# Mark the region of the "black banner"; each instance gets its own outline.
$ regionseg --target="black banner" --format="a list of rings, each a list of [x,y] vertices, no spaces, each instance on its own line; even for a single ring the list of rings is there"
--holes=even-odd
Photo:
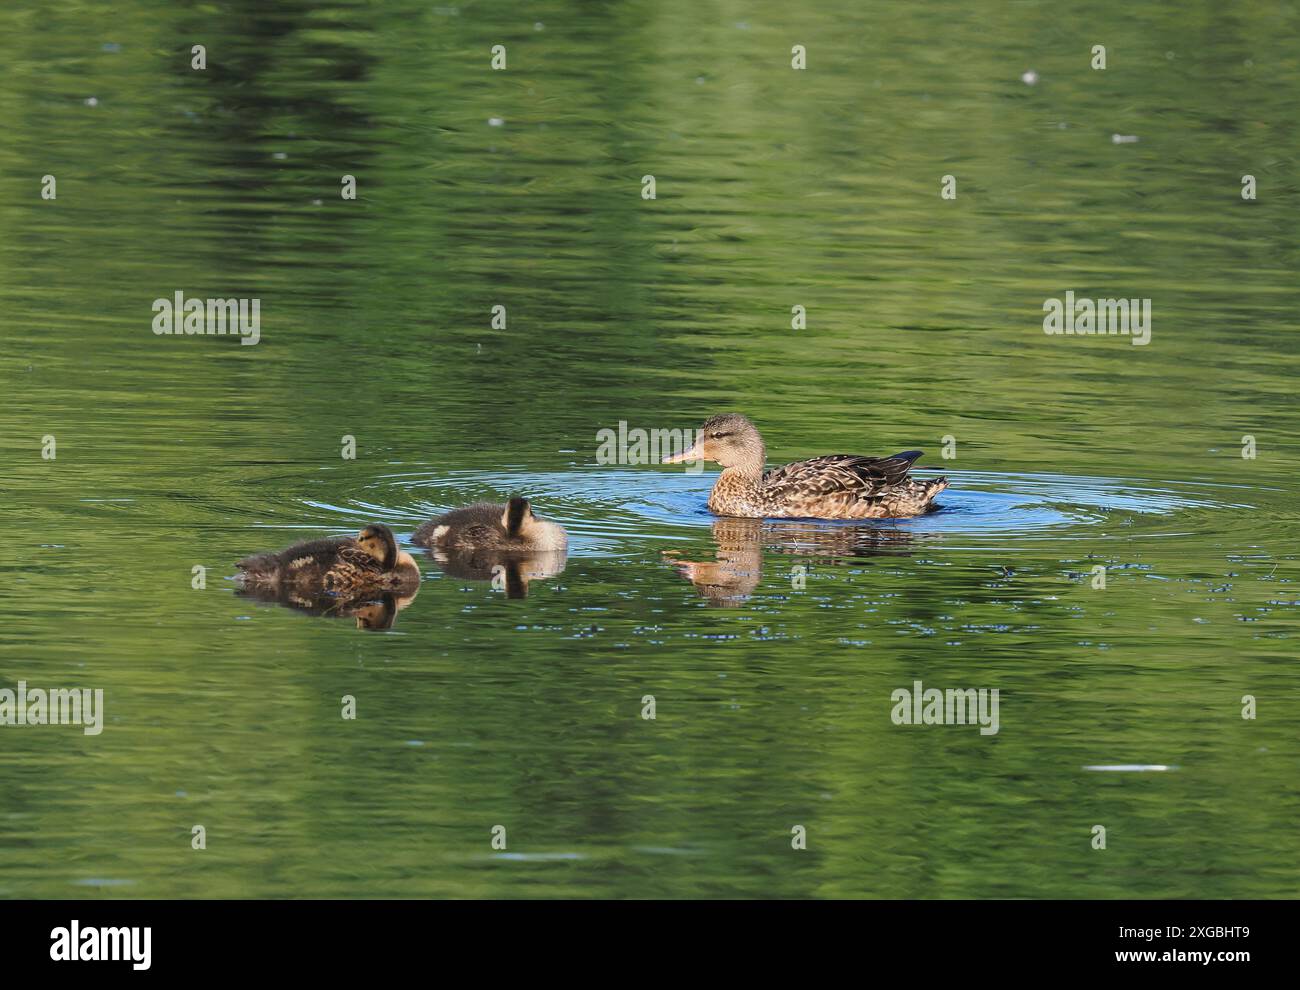
[[[486,973],[517,967],[530,972],[652,973],[690,957],[692,970],[769,975],[774,964],[811,979],[842,963],[865,975],[877,970],[920,980],[1130,972],[1142,979],[1206,977],[1220,981],[1291,971],[1296,902],[925,902],[625,901],[621,902],[227,901],[160,902],[95,900],[0,903],[6,943],[6,973],[96,979],[111,972],[132,978],[278,974],[337,978],[393,969],[470,965]]]

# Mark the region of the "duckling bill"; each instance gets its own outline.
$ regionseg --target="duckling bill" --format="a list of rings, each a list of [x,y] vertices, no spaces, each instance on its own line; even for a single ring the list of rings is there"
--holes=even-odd
[[[767,518],[860,519],[916,516],[932,510],[934,497],[948,486],[947,478],[916,480],[908,476],[914,462],[923,455],[921,451],[907,451],[886,458],[832,453],[765,471],[766,449],[759,431],[747,417],[737,413],[725,413],[706,420],[694,445],[685,452],[665,458],[664,463],[703,460],[715,462],[724,467],[710,494],[707,507],[716,515]]]
[[[561,525],[542,519],[533,513],[530,502],[526,498],[514,497],[504,504],[479,503],[448,512],[423,524],[412,536],[412,542],[421,546],[444,549],[485,549],[522,552],[562,551],[567,549],[567,534]]]
[[[349,599],[385,592],[406,594],[418,588],[420,581],[419,569],[411,555],[400,550],[390,528],[382,524],[371,524],[362,529],[357,537],[336,537],[300,543],[282,551],[255,554],[236,563],[244,587],[294,592],[306,598],[321,593]]]

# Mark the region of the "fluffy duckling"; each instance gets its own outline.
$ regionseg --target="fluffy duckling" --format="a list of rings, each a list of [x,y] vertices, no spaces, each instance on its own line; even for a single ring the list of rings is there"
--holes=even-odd
[[[693,447],[664,459],[664,463],[703,460],[717,462],[724,468],[710,494],[707,507],[715,514],[744,517],[784,518],[855,519],[914,516],[932,510],[934,497],[949,485],[946,477],[919,481],[908,477],[913,462],[923,455],[921,451],[909,451],[882,458],[841,454],[826,455],[764,471],[766,452],[760,433],[749,419],[739,413],[718,414],[705,422]]]
[[[529,501],[521,497],[512,497],[507,504],[479,503],[451,511],[422,525],[412,536],[412,543],[432,548],[449,549],[489,549],[505,551],[530,552],[562,551],[567,549],[567,534],[561,525],[540,518],[533,513]]]
[[[379,523],[367,525],[356,537],[336,537],[301,543],[279,552],[255,554],[236,563],[243,585],[280,590],[291,590],[305,596],[321,592],[337,597],[350,599],[386,591],[402,594],[418,588],[420,581],[419,569],[411,555],[400,550],[390,527]]]

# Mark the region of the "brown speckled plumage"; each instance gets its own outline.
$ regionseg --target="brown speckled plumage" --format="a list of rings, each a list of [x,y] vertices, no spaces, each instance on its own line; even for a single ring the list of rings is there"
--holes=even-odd
[[[884,458],[841,454],[825,455],[764,471],[766,449],[756,427],[743,415],[732,413],[711,417],[704,425],[695,447],[665,461],[676,462],[701,458],[724,465],[710,495],[707,506],[714,514],[744,517],[783,518],[860,519],[915,516],[933,509],[933,498],[948,486],[947,478],[916,480],[908,476],[913,462],[921,456],[921,451],[910,451]]]

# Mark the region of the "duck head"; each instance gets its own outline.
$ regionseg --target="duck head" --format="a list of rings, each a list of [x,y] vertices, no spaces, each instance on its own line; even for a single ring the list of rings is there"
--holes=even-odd
[[[390,528],[383,524],[375,523],[367,526],[360,532],[357,538],[358,545],[383,566],[384,570],[391,570],[397,565],[399,553],[396,540]]]
[[[703,424],[694,445],[681,453],[664,458],[663,463],[676,463],[701,460],[715,462],[726,468],[735,468],[748,475],[761,476],[766,459],[765,446],[757,429],[747,417],[737,413],[726,413],[713,416]]]
[[[564,550],[567,546],[567,535],[564,529],[557,524],[540,518],[534,514],[528,499],[517,496],[508,501],[500,521],[509,539],[524,542],[531,550],[542,551]]]

